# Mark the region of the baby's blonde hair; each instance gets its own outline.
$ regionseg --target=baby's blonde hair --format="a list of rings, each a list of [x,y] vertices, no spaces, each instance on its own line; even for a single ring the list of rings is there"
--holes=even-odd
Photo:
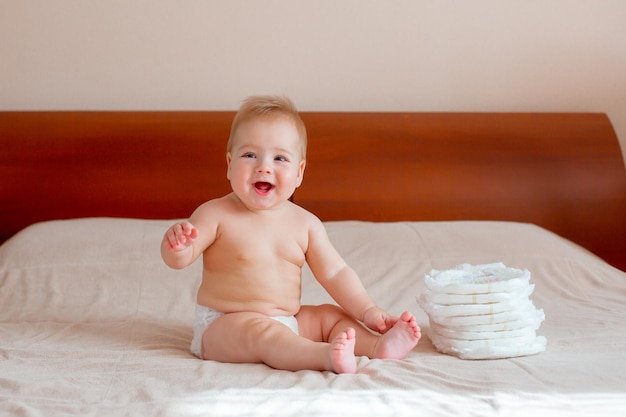
[[[286,117],[293,122],[298,132],[301,143],[301,158],[305,160],[307,144],[307,135],[306,128],[293,102],[288,98],[284,96],[263,95],[251,96],[245,99],[234,118],[231,126],[230,135],[227,145],[227,153],[232,151],[233,138],[238,127],[244,122],[255,118],[266,117],[274,117],[281,116]]]

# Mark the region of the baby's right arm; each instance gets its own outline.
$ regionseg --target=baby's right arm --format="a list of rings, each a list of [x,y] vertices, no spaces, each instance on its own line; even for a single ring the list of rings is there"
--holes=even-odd
[[[193,245],[194,240],[198,237],[199,231],[188,221],[183,221],[174,224],[167,230],[163,238],[161,246],[161,254],[165,263],[172,268],[179,269],[186,267],[195,260]]]
[[[223,203],[222,199],[217,199],[206,202],[198,207],[192,214],[189,220],[181,221],[176,223],[167,230],[162,240],[161,247],[161,252],[164,262],[169,266],[176,269],[182,269],[194,262],[216,239],[219,218],[223,217]]]
[[[198,230],[188,221],[182,221],[171,226],[166,233],[164,237],[168,244],[171,251],[178,252],[183,250],[190,246],[198,235]]]

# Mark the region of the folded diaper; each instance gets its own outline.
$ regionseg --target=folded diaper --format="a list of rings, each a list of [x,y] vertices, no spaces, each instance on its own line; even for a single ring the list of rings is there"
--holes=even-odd
[[[482,340],[505,339],[526,336],[535,336],[538,327],[530,326],[507,330],[481,331],[467,330],[463,327],[452,328],[444,326],[431,322],[430,325],[431,329],[435,334],[452,339],[469,340]]]
[[[425,287],[422,293],[422,298],[428,300],[433,303],[441,305],[456,305],[460,304],[464,305],[469,304],[486,304],[499,302],[503,302],[530,296],[534,290],[535,286],[536,285],[532,284],[509,292],[496,292],[477,294],[450,294],[433,291]]]
[[[489,331],[504,331],[525,328],[533,326],[535,330],[538,329],[540,324],[545,318],[544,311],[542,309],[534,311],[530,314],[518,320],[514,320],[500,323],[484,324],[478,324],[455,326],[445,326],[450,329],[461,331],[476,331],[480,332]],[[430,323],[436,323],[432,321]]]
[[[536,335],[536,331],[545,317],[543,310],[537,309],[529,298],[534,289],[534,285],[530,284],[530,271],[506,267],[502,262],[493,264],[477,265],[462,264],[452,269],[443,271],[433,270],[425,276],[425,288],[417,300],[429,317],[431,329],[429,336],[438,351],[465,359],[494,359],[535,354],[546,350],[546,337]]]
[[[529,284],[530,278],[530,274],[528,270],[521,270],[513,268],[508,268],[502,263],[494,263],[474,266],[467,264],[462,264],[453,269],[441,271],[434,270],[425,276],[425,281],[426,287],[432,291],[447,294],[486,294],[502,292],[512,292],[526,288]]]
[[[447,305],[435,303],[422,296],[421,305],[424,310],[428,313],[430,317],[438,321],[459,316],[492,315],[511,311],[516,312],[534,308],[531,301],[526,297],[518,297],[503,301],[490,303],[474,303]]]
[[[469,359],[473,360],[486,359],[499,359],[530,355],[540,353],[545,351],[547,341],[545,337],[541,336],[505,343],[505,342],[500,343],[492,341],[474,341],[452,342],[436,336],[432,336],[431,339],[439,352],[457,356],[462,359]]]
[[[472,314],[472,307],[468,308],[467,314],[447,317],[435,314],[429,314],[426,308],[422,304],[422,307],[429,315],[430,321],[443,325],[450,326],[464,326],[485,325],[505,323],[535,318],[538,311],[532,303],[527,300],[527,304],[517,309],[494,313]]]

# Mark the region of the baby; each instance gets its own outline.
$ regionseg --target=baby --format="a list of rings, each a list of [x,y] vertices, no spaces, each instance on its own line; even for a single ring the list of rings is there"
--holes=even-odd
[[[301,185],[306,163],[306,129],[291,101],[284,97],[258,96],[246,99],[233,121],[226,154],[227,176],[233,192],[200,205],[188,220],[177,223],[168,229],[161,244],[161,253],[166,264],[173,268],[184,268],[203,255],[203,276],[197,295],[196,317],[191,352],[203,359],[234,363],[264,363],[276,369],[291,370],[326,370],[338,373],[353,373],[357,371],[356,356],[401,359],[419,342],[420,330],[413,315],[407,311],[398,317],[392,316],[377,306],[367,293],[355,271],[348,266],[330,242],[323,224],[317,217],[289,200],[295,189]],[[330,305],[309,306],[300,304],[302,269],[305,261],[319,282],[340,306]]]

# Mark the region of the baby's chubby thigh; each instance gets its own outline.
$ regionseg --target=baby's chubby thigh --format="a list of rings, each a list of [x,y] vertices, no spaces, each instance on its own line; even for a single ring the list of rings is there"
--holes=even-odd
[[[213,321],[207,328],[202,337],[202,354],[204,359],[214,360],[222,362],[239,363],[264,363],[265,351],[277,343],[281,343],[284,338],[298,337],[288,326],[264,314],[252,312],[237,312],[225,314]]]
[[[310,340],[317,342],[328,342],[334,339],[338,333],[346,330],[346,327],[353,327],[358,324],[341,308],[335,305],[329,304],[323,304],[321,305],[303,305],[300,310],[296,315],[300,335]]]

